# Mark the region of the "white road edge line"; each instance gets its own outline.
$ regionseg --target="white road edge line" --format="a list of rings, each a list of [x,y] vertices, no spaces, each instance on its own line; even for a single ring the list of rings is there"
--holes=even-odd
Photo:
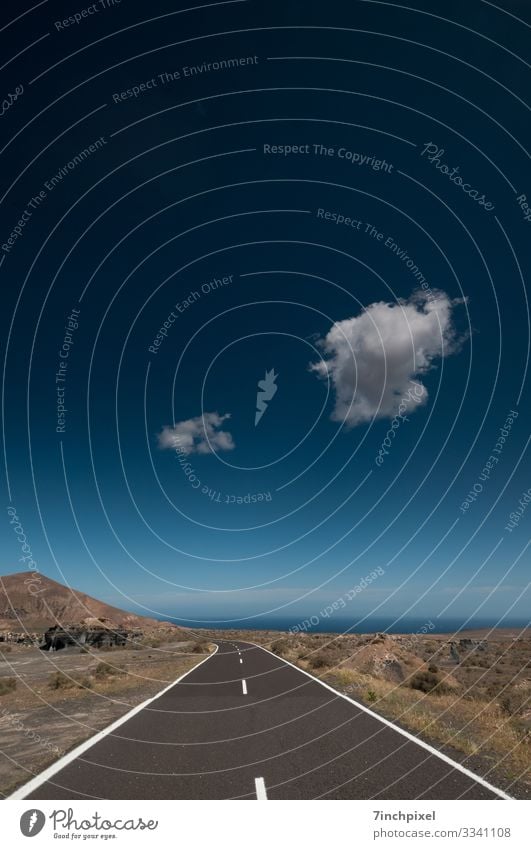
[[[141,703],[101,731],[92,736],[58,760],[42,772],[23,785],[6,798],[10,800],[23,800],[31,793],[59,772],[66,766],[94,745],[102,740],[113,731],[156,700],[204,663],[213,657],[220,648],[216,643],[216,650],[210,654],[154,696]]]
[[[243,694],[246,695],[247,693],[247,687],[246,680],[244,679],[242,679],[242,686]]]
[[[255,779],[256,796],[257,800],[266,800],[268,799],[264,780],[261,776]]]
[[[429,752],[488,789],[502,798],[508,800],[515,799],[484,779],[425,742],[370,709],[361,703],[354,700],[311,674],[260,645],[252,643],[256,647],[260,648],[277,659],[292,667],[304,675],[315,681],[338,696],[354,705],[358,708]]]

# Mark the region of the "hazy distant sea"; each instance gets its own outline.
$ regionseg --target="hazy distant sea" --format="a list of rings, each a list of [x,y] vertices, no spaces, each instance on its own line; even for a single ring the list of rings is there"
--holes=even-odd
[[[404,619],[398,620],[369,617],[363,621],[354,622],[340,619],[322,619],[318,624],[301,629],[316,632],[335,632],[370,633],[377,632],[400,633],[415,633],[419,631],[430,633],[450,633],[462,629],[470,630],[496,627],[511,628],[523,628],[528,624],[524,619],[506,619],[499,621],[493,618],[475,618],[465,623],[463,619],[438,619],[434,616],[420,619]],[[181,624],[196,627],[223,629],[288,631],[297,625],[302,626],[303,619],[296,621],[292,618],[259,617],[251,619],[224,621],[207,620],[202,623],[197,622],[193,623],[174,619],[175,624]],[[429,627],[431,622],[436,627]]]

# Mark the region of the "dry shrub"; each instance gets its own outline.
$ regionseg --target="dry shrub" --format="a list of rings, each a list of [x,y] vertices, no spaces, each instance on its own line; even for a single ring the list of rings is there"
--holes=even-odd
[[[16,689],[17,683],[16,678],[12,677],[8,677],[6,678],[0,678],[0,696],[5,695],[12,692]]]
[[[429,693],[435,690],[439,693],[447,692],[448,688],[442,681],[439,674],[428,670],[418,672],[411,677],[409,681],[409,686],[413,689],[419,690],[425,693]]]
[[[208,653],[209,649],[209,644],[205,639],[200,641],[196,642],[192,649],[192,653]]]
[[[146,647],[154,648],[158,648],[162,645],[164,641],[161,637],[153,636],[144,636],[140,642],[139,645]]]
[[[338,661],[338,653],[330,649],[324,649],[309,657],[310,666],[314,669],[322,669],[322,668],[335,666]]]
[[[516,686],[507,689],[499,698],[499,703],[505,713],[511,716],[518,716],[523,714],[524,710],[531,708],[531,691],[529,687],[523,686]]]
[[[358,680],[359,676],[357,673],[349,669],[340,669],[335,671],[335,678],[338,684],[344,687],[352,684]]]
[[[116,675],[124,675],[124,670],[118,667],[109,664],[105,662],[99,662],[93,673],[93,674],[96,679],[102,679]]]
[[[290,647],[289,641],[286,639],[281,639],[274,642],[271,646],[271,650],[276,654],[283,655]]]
[[[77,680],[69,677],[59,670],[51,675],[48,681],[48,685],[51,689],[58,690],[77,688],[80,689],[92,689],[94,682],[89,676],[85,676]]]
[[[48,682],[48,686],[52,689],[67,689],[75,686],[75,682],[61,671],[57,671],[51,675]]]

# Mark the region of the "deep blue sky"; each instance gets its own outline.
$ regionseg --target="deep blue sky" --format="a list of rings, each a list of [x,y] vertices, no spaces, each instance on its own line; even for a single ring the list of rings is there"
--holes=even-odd
[[[2,117],[2,244],[6,242],[33,196],[78,153],[103,136],[101,147],[68,172],[33,213],[3,259],[5,366],[6,506],[14,504],[40,571],[125,608],[191,622],[276,615],[293,624],[341,597],[378,566],[385,572],[340,612],[350,624],[366,614],[384,618],[528,619],[529,510],[510,531],[504,528],[529,486],[529,389],[524,386],[530,334],[526,294],[531,226],[516,198],[531,191],[528,140],[531,20],[523,2],[444,2],[400,4],[369,2],[221,3],[176,15],[180,3],[125,1],[60,29],[54,24],[90,6],[49,1],[0,31],[7,66],[3,69],[2,97],[25,88]],[[384,463],[374,462],[396,411],[342,424],[334,419],[338,387],[310,370],[310,363],[334,358],[321,345],[334,324],[358,317],[373,304],[408,304],[419,284],[410,268],[384,243],[389,236],[411,258],[437,296],[451,305],[448,332],[455,350],[442,358],[440,336],[411,346],[416,358],[429,346],[429,369],[410,373],[428,396],[400,425]],[[190,482],[174,450],[159,448],[161,429],[213,412],[231,415],[220,427],[232,435],[233,450],[188,454]],[[57,374],[68,315],[81,310],[66,368],[66,432],[57,434]],[[519,412],[488,481],[467,513],[458,509],[482,472],[511,409]],[[257,383],[270,368],[278,373],[276,393],[257,427],[254,423]],[[370,338],[359,329],[359,386],[375,386]],[[1,572],[21,570],[19,544],[6,517]],[[453,168],[495,208],[482,207],[436,167],[438,162]],[[183,68],[245,56],[249,64],[184,77]],[[405,367],[392,332],[385,349],[390,371]],[[389,163],[385,171],[338,156],[341,149]],[[264,145],[308,145],[309,153],[264,154]],[[319,208],[360,221],[358,229],[317,216]],[[148,350],[173,309],[177,316],[155,354]],[[3,6],[5,25],[32,4]],[[445,152],[433,163],[420,154],[428,142]],[[268,493],[268,501],[223,503],[247,494]],[[120,94],[151,80],[156,81],[135,98]],[[205,293],[201,285],[233,275],[230,282]],[[181,78],[163,85],[158,74],[181,71]],[[323,145],[335,155],[313,155],[313,144]]]

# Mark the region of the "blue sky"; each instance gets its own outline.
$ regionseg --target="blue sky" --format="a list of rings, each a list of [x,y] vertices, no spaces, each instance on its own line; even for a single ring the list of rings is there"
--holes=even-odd
[[[508,15],[476,2],[433,4],[443,19],[386,5],[386,19],[375,3],[299,4],[242,4],[179,17],[179,40],[196,39],[174,48],[164,21],[108,39],[68,60],[70,87],[80,84],[6,149],[4,242],[30,197],[80,150],[102,135],[107,142],[51,192],[5,258],[5,373],[6,503],[15,505],[39,569],[52,577],[120,606],[188,623],[239,618],[248,624],[273,614],[293,623],[344,596],[374,569],[384,571],[336,615],[348,624],[360,618],[528,619],[529,519],[521,500],[531,485],[527,449],[529,425],[527,280],[519,275],[529,264],[529,225],[516,198],[531,184],[525,138],[528,47],[523,27]],[[67,45],[56,36],[29,56],[25,73],[35,76],[64,55],[142,17],[140,5],[132,3],[106,22],[101,19],[71,33]],[[257,64],[188,78],[115,104],[111,95],[183,65],[258,55]],[[66,91],[62,64],[32,86],[10,117],[11,134]],[[2,573],[20,570],[18,543],[6,520]],[[12,30],[13,46],[25,44],[47,19],[44,10]],[[81,311],[71,334],[65,381],[55,381],[71,309]],[[255,426],[258,385],[272,369],[276,389]],[[65,430],[57,433],[57,386],[66,392]],[[5,88],[13,90],[18,70],[9,68]],[[507,530],[510,514],[522,507],[517,525]]]

